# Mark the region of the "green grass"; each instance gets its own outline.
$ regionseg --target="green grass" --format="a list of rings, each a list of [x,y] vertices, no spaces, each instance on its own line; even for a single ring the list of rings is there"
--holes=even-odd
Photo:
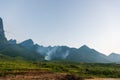
[[[69,73],[82,76],[85,77],[107,77],[120,78],[120,65],[113,63],[109,64],[105,64],[91,63],[81,63],[67,62],[41,62],[36,65],[43,68],[50,68],[48,69],[54,72],[67,73]]]
[[[105,64],[91,63],[77,63],[73,62],[61,61],[62,62],[58,61],[50,62],[49,61],[33,62],[27,61],[20,59],[11,59],[7,60],[0,60],[0,75],[6,72],[11,72],[25,70],[33,69],[46,70],[51,72],[62,73],[70,73],[76,75],[78,75],[84,77],[107,77],[116,78],[120,78],[120,65],[113,63],[109,64]]]

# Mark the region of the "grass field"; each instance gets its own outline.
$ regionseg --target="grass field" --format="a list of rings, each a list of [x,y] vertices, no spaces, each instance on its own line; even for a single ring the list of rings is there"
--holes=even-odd
[[[69,74],[71,74],[84,77],[89,78],[95,77],[110,78],[120,78],[120,64],[110,63],[111,64],[90,63],[79,63],[64,61],[50,61],[52,62],[47,61],[35,62],[20,60],[0,60],[0,76],[3,76],[7,74],[13,74],[17,72],[17,73],[21,73],[27,71],[44,71],[56,73]]]

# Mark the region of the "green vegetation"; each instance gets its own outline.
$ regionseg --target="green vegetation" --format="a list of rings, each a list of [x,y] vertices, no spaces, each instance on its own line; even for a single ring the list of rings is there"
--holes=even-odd
[[[46,70],[51,72],[60,73],[68,73],[80,76],[87,77],[107,77],[120,78],[120,65],[118,64],[113,63],[109,64],[104,64],[100,63],[102,64],[94,63],[79,63],[64,61],[60,61],[62,62],[58,61],[51,62],[47,61],[35,62],[26,61],[21,58],[22,57],[17,57],[13,59],[9,58],[5,59],[5,58],[6,57],[2,56],[0,56],[0,75],[2,75],[8,72],[12,72],[11,73],[16,71],[19,72],[26,70],[36,69],[39,70]],[[4,59],[2,58],[3,57],[4,57]]]
[[[113,63],[109,64],[95,63],[81,63],[67,62],[41,62],[37,64],[39,67],[46,68],[50,68],[48,69],[54,72],[70,73],[72,74],[79,75],[85,77],[107,77],[116,78],[120,78],[120,65],[118,64]]]

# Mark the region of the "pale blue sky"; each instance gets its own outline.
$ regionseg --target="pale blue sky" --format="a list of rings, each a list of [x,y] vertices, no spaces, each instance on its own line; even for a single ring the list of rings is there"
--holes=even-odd
[[[3,19],[4,21],[4,30],[5,28],[7,38],[9,39],[13,38],[18,40],[18,42],[31,38],[32,39],[37,43],[41,45],[47,46],[52,45],[52,46],[57,45],[67,45],[67,46],[79,48],[81,46],[85,44],[92,48],[93,48],[103,53],[108,54],[112,52],[120,53],[120,0],[0,0],[0,15]]]

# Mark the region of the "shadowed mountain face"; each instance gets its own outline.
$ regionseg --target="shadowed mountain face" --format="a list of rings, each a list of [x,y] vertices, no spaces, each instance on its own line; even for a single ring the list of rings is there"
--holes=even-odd
[[[48,46],[50,47],[39,46],[38,44],[34,44],[34,43],[31,39],[27,39],[29,40],[26,40],[20,43],[20,45],[28,49],[36,51],[40,54],[44,56],[45,58],[43,59],[48,60],[61,60],[66,58],[69,54],[69,47],[63,46],[53,46],[55,47]]]
[[[51,47],[51,46],[46,47],[38,45],[39,44],[33,44],[35,43],[31,40],[33,39],[30,39],[26,40],[20,43],[19,45],[20,45],[26,48],[27,49],[34,51],[35,51],[41,55],[44,56],[44,59],[49,61],[56,60],[65,60],[70,61],[81,62],[96,63],[105,63],[114,62],[118,62],[116,63],[120,62],[120,55],[118,54],[112,54],[108,56],[105,55],[95,50],[88,47],[89,46],[84,45],[78,49],[76,48],[72,48],[65,46],[55,46]]]
[[[112,53],[108,56],[108,57],[110,61],[115,62],[116,62],[120,63],[120,54]]]
[[[16,42],[18,41],[11,39],[7,42],[10,44],[18,44]]]
[[[7,43],[7,40],[5,36],[3,26],[3,22],[1,18],[0,19],[0,49],[4,47]]]
[[[34,45],[34,41],[33,43],[32,39],[28,39],[28,40],[21,42],[20,45],[21,45],[28,49],[32,49]]]
[[[85,45],[81,47],[78,49],[74,48],[70,48],[66,46],[58,46],[50,47],[52,46],[46,47],[37,45],[37,48],[36,46],[35,48],[36,45],[34,45],[32,40],[29,39],[25,41],[20,44],[21,45],[29,49],[33,49],[37,50],[37,52],[44,56],[44,59],[47,60],[51,61],[52,60],[65,60],[79,62],[84,62],[99,63],[107,63],[111,61],[109,61],[107,56],[93,49],[92,49]]]
[[[84,45],[78,49],[74,50],[73,51],[67,58],[68,60],[72,60],[78,62],[88,62],[95,63],[93,62],[98,63],[106,63],[110,62],[107,58],[107,56],[101,53],[100,53],[97,51],[88,47],[89,46]]]

